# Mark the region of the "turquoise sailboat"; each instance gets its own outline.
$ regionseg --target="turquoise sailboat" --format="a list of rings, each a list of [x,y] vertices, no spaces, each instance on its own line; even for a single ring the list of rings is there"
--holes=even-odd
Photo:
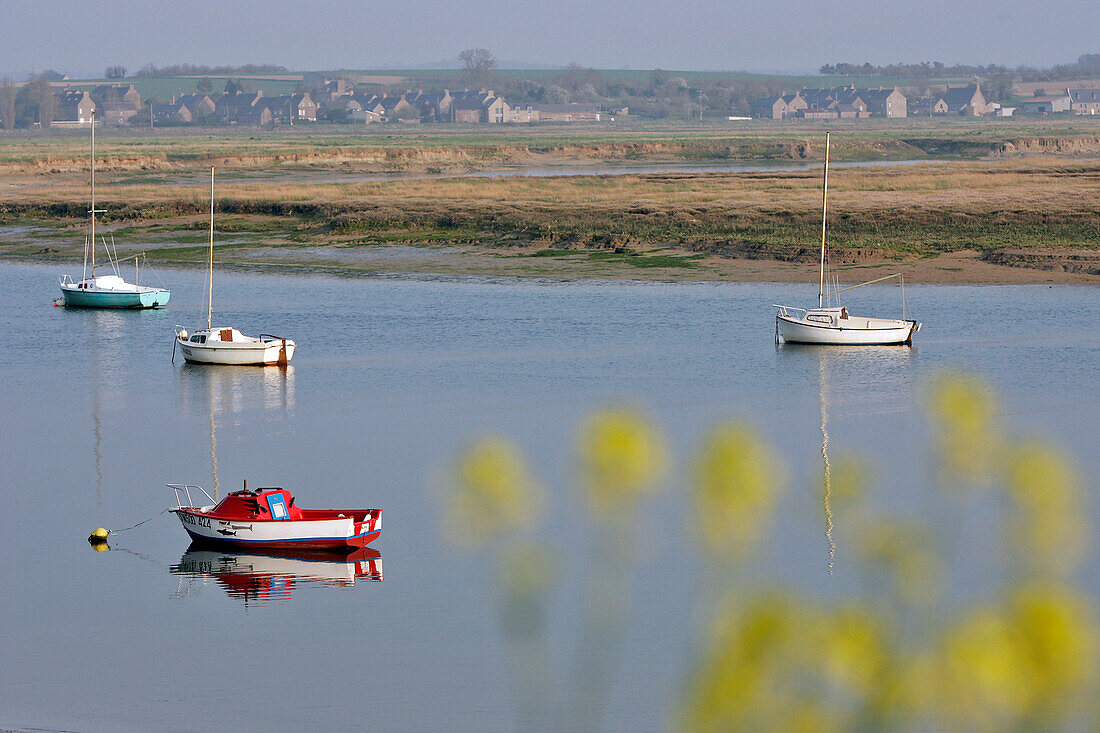
[[[61,302],[68,307],[132,309],[144,309],[160,307],[169,303],[170,291],[164,288],[145,286],[127,282],[119,272],[119,263],[131,259],[135,260],[135,282],[137,278],[136,269],[140,254],[120,260],[112,256],[110,248],[104,243],[110,274],[100,275],[96,274],[95,247],[95,214],[104,212],[95,208],[94,170],[95,156],[94,141],[95,117],[93,111],[91,129],[91,185],[90,238],[85,241],[83,273],[80,281],[74,281],[68,274],[60,277]]]

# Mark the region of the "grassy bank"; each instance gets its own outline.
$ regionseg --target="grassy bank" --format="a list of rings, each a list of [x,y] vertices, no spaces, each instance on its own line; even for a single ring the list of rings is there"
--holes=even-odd
[[[226,261],[306,266],[324,261],[346,267],[369,258],[371,251],[395,245],[476,254],[482,263],[507,259],[512,270],[518,260],[539,275],[619,266],[623,271],[662,271],[688,278],[714,260],[813,262],[820,237],[820,173],[817,168],[713,173],[679,172],[615,175],[480,177],[440,174],[371,180],[361,175],[369,166],[329,162],[261,164],[261,157],[238,151],[236,161],[219,166],[217,237]],[[873,262],[911,262],[972,249],[986,262],[1100,275],[1100,162],[1064,154],[1056,156],[1000,154],[973,160],[962,159],[834,169],[830,177],[830,240],[837,264],[855,266]],[[111,168],[98,175],[97,199],[103,226],[122,252],[145,250],[153,261],[184,264],[200,261],[208,204],[207,160],[171,174],[156,166]],[[74,258],[81,252],[87,207],[87,173],[76,166],[71,170],[8,172],[0,182],[0,256]],[[668,152],[678,145],[716,145],[729,138],[708,127],[681,130],[684,143],[650,130],[636,133]],[[444,146],[442,134],[408,133],[394,141],[372,140],[386,152],[411,150],[411,141],[431,141],[441,155],[467,155],[466,143]],[[839,133],[840,150],[866,150],[898,137],[901,131],[883,124],[858,134]],[[570,145],[620,146],[606,137],[630,133],[592,132],[570,138]],[[965,130],[991,137],[996,125],[972,127],[960,123],[955,135],[934,138],[967,145]],[[213,154],[207,141],[173,137],[171,145],[191,145],[196,158]],[[779,138],[777,130],[761,128],[740,142],[760,146]],[[307,137],[297,155],[306,156],[311,145],[346,144],[339,137],[317,141]],[[292,145],[293,138],[272,136],[254,143],[261,146]],[[220,146],[253,144],[230,136],[214,141]],[[1090,130],[1073,138],[1079,146],[1089,141]],[[522,162],[522,157],[503,157],[509,163]],[[57,144],[78,145],[67,137]]]
[[[532,127],[472,125],[354,126],[315,125],[270,129],[241,129],[103,130],[97,140],[98,167],[104,170],[181,172],[211,165],[264,172],[326,167],[387,172],[435,169],[446,171],[562,160],[609,162],[647,161],[812,160],[821,158],[825,122],[755,120],[735,123],[678,123],[621,121],[591,125],[537,125]],[[1100,155],[1100,122],[1083,118],[1041,120],[938,118],[934,120],[913,118],[901,120],[830,120],[827,127],[833,130],[836,160],[899,160],[937,158],[960,159],[1022,153]],[[0,131],[0,171],[11,173],[54,173],[88,169],[87,132],[82,130]]]

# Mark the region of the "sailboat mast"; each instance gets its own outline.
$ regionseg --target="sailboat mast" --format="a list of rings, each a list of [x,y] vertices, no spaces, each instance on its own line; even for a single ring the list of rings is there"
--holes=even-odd
[[[828,169],[830,145],[830,133],[827,131],[823,183],[822,226],[822,234],[820,264],[819,287],[819,308],[823,307],[824,293],[824,284],[826,253],[826,223],[827,201]]]
[[[207,326],[208,330],[212,327],[212,284],[213,262],[214,213],[214,168],[212,165],[211,170],[211,192],[210,215],[209,242],[208,288],[208,322]]]
[[[90,244],[91,266],[92,276],[95,277],[95,261],[94,257],[95,235],[95,214],[96,212],[95,205],[94,172],[95,150],[94,146],[95,112],[93,108],[91,115],[91,150],[90,159],[91,185],[90,234],[91,232]]]

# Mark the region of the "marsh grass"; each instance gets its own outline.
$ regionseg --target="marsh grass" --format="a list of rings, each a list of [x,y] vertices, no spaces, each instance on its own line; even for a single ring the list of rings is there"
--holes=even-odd
[[[409,179],[378,181],[232,179],[219,187],[217,233],[254,235],[258,244],[302,245],[335,244],[477,245],[499,249],[538,247],[532,257],[573,257],[576,250],[590,251],[592,262],[616,260],[637,267],[690,267],[682,257],[664,265],[652,254],[638,257],[613,251],[623,247],[798,261],[811,260],[820,238],[820,172],[807,170],[781,172],[676,173],[542,177]],[[1100,216],[1096,204],[1100,181],[1100,162],[1036,156],[1014,159],[837,169],[830,177],[829,245],[839,253],[838,264],[856,264],[869,253],[888,258],[921,257],[966,249],[988,251],[1008,247],[1054,246],[1092,248],[1100,244]],[[128,171],[122,179],[104,174],[102,223],[128,238],[175,236],[180,244],[197,243],[208,225],[206,190],[196,184],[163,184],[160,172],[150,171],[147,177]],[[55,176],[8,176],[12,184],[0,205],[1,219],[37,222],[74,237],[86,218],[86,182],[82,174]],[[179,248],[162,247],[155,258],[179,257]]]

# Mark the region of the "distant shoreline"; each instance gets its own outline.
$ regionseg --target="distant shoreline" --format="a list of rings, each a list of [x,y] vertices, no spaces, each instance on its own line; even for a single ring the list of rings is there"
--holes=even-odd
[[[741,129],[708,125],[639,129],[506,129],[490,132],[379,131],[344,137],[288,134],[139,137],[120,133],[97,142],[97,236],[107,237],[122,258],[145,252],[151,265],[198,265],[207,259],[211,166],[216,167],[215,259],[218,266],[342,275],[454,276],[671,281],[816,282],[821,236],[821,158],[825,127],[763,124]],[[878,160],[878,165],[839,166],[830,171],[828,241],[832,270],[849,284],[900,271],[909,283],[1100,283],[1100,125],[1091,119],[1049,121],[945,121],[939,129],[916,121],[833,128],[834,153],[842,160]],[[0,256],[42,261],[79,261],[87,234],[89,191],[87,145],[80,137],[32,140],[0,136]]]
[[[360,278],[433,278],[535,280],[568,282],[629,281],[685,283],[700,282],[816,284],[818,272],[816,264],[760,259],[732,259],[709,257],[698,261],[693,268],[636,267],[622,262],[591,263],[584,260],[585,251],[555,263],[545,263],[536,258],[465,249],[434,248],[424,253],[419,247],[382,247],[388,251],[338,259],[321,254],[303,257],[292,254],[268,261],[220,259],[216,267],[225,271]],[[899,272],[906,285],[1100,285],[1100,275],[999,265],[982,261],[978,252],[964,251],[908,261],[870,261],[854,267],[832,268],[840,283],[857,283]],[[68,257],[21,255],[0,255],[0,261],[57,266],[59,275],[80,268],[82,262]],[[201,269],[200,262],[156,261],[150,267]]]

